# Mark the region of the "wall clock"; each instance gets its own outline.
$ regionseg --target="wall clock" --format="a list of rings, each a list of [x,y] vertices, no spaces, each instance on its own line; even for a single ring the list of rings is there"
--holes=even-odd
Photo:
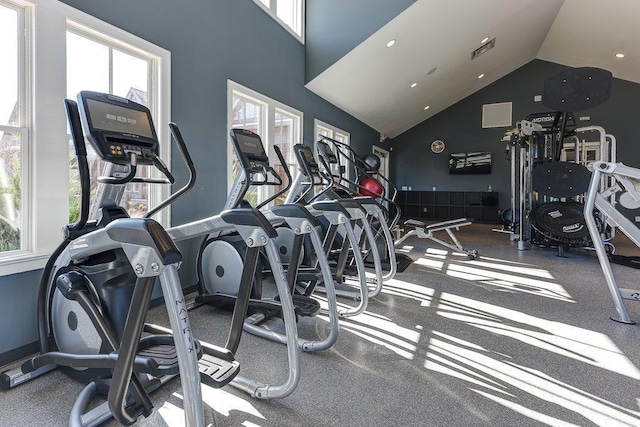
[[[445,148],[445,143],[441,140],[434,140],[431,144],[431,148],[432,152],[438,154],[443,152]]]

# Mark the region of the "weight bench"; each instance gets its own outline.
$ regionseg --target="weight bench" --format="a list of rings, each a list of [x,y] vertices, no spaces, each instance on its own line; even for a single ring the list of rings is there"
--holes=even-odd
[[[404,222],[404,225],[413,229],[397,240],[394,244],[397,248],[403,242],[410,237],[415,236],[422,239],[423,238],[429,239],[446,247],[456,252],[464,254],[471,260],[478,258],[478,250],[466,250],[453,233],[452,228],[458,230],[460,227],[472,224],[472,222],[464,217],[459,219],[451,220],[428,225],[418,220],[410,219]],[[434,236],[434,232],[445,231],[449,236],[451,242],[445,241]]]

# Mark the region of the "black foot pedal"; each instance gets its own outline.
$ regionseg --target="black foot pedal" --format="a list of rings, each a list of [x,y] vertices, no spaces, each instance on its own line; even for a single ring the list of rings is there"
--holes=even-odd
[[[294,294],[292,297],[295,313],[297,316],[304,317],[313,317],[320,311],[321,307],[319,302],[313,298],[304,295]],[[280,301],[279,294],[274,297],[275,301]]]
[[[154,345],[137,352],[137,356],[146,357],[155,361],[158,366],[158,375],[177,375],[179,372],[178,360],[175,346],[166,344]]]
[[[293,302],[296,314],[303,317],[311,317],[316,315],[320,311],[321,307],[319,301],[309,297],[301,295],[297,295],[293,294]]]
[[[307,282],[322,282],[323,279],[322,272],[318,269],[311,267],[301,267],[298,272],[297,277],[298,281]]]
[[[208,354],[203,354],[199,361],[199,368],[201,380],[202,383],[214,388],[220,388],[228,384],[239,372],[240,365],[238,361],[233,360],[231,361],[218,358]]]

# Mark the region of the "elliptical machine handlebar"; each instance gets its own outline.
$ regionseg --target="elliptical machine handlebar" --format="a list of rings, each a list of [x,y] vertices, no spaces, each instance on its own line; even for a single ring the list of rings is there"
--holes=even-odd
[[[143,152],[140,156],[135,152],[128,152],[130,160],[127,164],[128,171],[125,176],[120,177],[106,176],[99,176],[97,179],[99,183],[114,185],[122,185],[131,182],[142,183],[165,184],[175,184],[175,179],[168,169],[165,163],[160,158],[158,155],[152,152]],[[166,178],[159,179],[144,177],[136,177],[137,167],[139,157],[149,160]]]
[[[277,192],[272,196],[268,198],[257,206],[256,209],[260,209],[279,197],[290,189],[292,182],[292,177],[283,155],[280,149],[277,145],[274,145],[274,150],[285,172],[286,180],[286,184],[281,190]],[[272,183],[271,185],[276,185],[281,186],[284,182],[281,177],[272,166],[268,166],[268,170],[277,177],[279,183]]]
[[[129,159],[130,159],[127,165],[127,174],[121,177],[99,176],[97,179],[98,182],[106,184],[115,185],[121,185],[125,184],[134,180],[137,170],[137,154],[131,151]]]
[[[74,224],[65,226],[65,237],[73,238],[72,235],[76,232],[84,228],[89,218],[90,188],[90,172],[87,159],[87,154],[84,136],[81,131],[81,121],[77,104],[74,100],[64,99],[65,108],[72,132],[72,138],[76,154],[81,185],[81,198],[80,215],[78,221]]]
[[[263,165],[258,168],[251,171],[256,174],[260,174],[262,176],[262,180],[258,180],[252,181],[252,185],[260,186],[265,185],[282,185],[283,181],[279,174],[275,170],[273,167]],[[269,178],[275,178],[275,181],[270,181]]]
[[[181,188],[175,192],[169,197],[152,209],[147,212],[144,218],[149,218],[172,203],[177,199],[192,189],[195,184],[196,178],[196,170],[194,164],[183,137],[177,124],[170,121],[169,126],[172,136],[178,147],[183,160],[187,166],[189,173],[189,177],[187,183]],[[171,177],[174,180],[170,182],[174,184],[175,180],[172,175]],[[166,166],[162,161],[162,165],[166,168]]]
[[[324,180],[325,188],[324,188],[310,199],[310,202],[316,201],[324,194],[330,191],[332,191],[336,184],[335,177],[331,173],[330,165],[329,164],[324,156],[320,154],[318,157],[322,165],[324,170],[321,168],[318,169],[318,175]]]

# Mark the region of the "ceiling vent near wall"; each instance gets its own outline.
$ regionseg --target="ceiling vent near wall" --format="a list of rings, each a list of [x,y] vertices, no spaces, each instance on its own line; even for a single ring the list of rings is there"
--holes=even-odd
[[[475,50],[471,52],[471,60],[473,60],[485,53],[494,47],[495,47],[495,37]]]

